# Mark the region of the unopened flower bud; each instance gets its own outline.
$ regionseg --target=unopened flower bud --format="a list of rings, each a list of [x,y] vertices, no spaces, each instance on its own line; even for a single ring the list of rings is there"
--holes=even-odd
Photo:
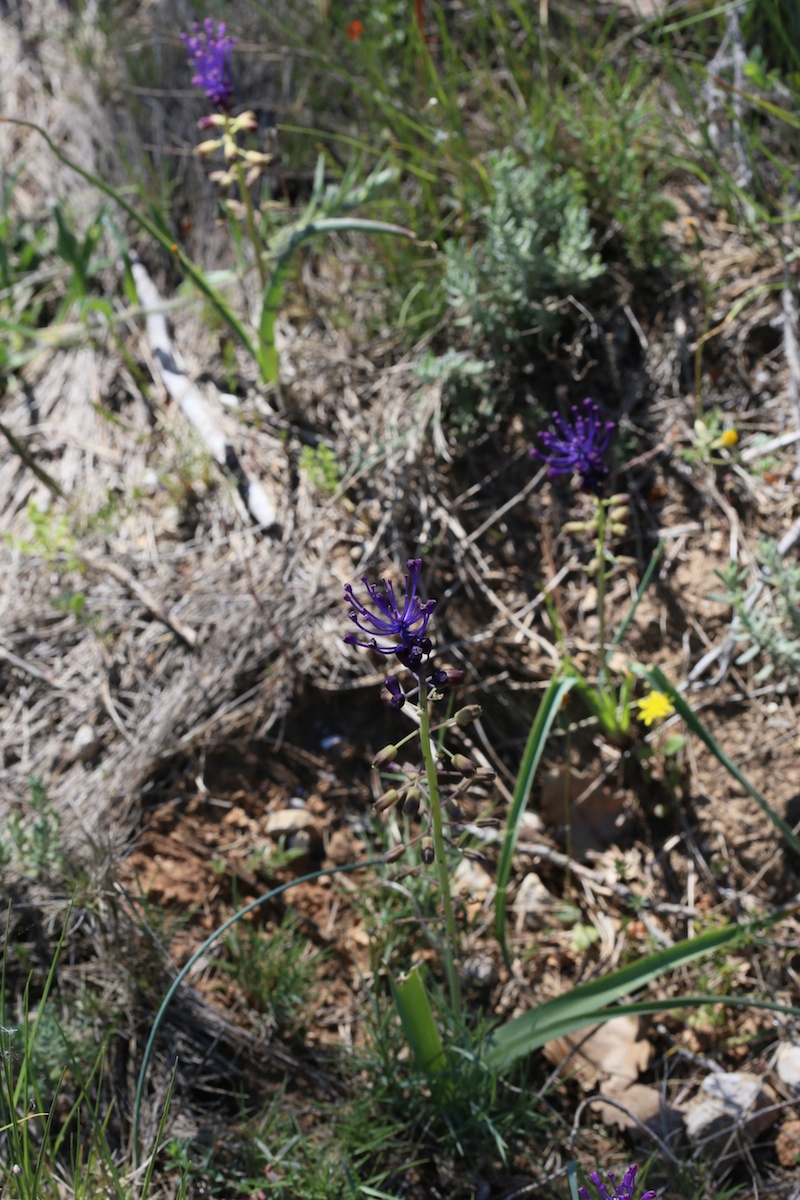
[[[386,863],[391,863],[400,859],[403,855],[406,848],[402,842],[393,847],[383,855],[383,861]]]
[[[197,145],[194,152],[199,156],[208,156],[218,149],[222,144],[222,139],[209,139]]]
[[[375,802],[373,806],[376,812],[385,812],[396,804],[400,797],[400,794],[397,789],[392,788],[388,790]]]
[[[397,757],[398,753],[398,749],[396,745],[390,744],[381,749],[373,759],[373,767],[379,771],[389,766]]]
[[[481,706],[473,703],[462,708],[455,713],[454,719],[457,725],[461,727],[465,727],[481,716],[482,710]]]
[[[467,757],[461,754],[456,754],[452,756],[451,765],[456,771],[467,777],[475,775],[477,769],[475,763]]]
[[[273,155],[264,153],[258,151],[246,150],[243,155],[244,163],[260,166],[265,166],[273,161]]]
[[[486,782],[493,782],[496,777],[496,772],[490,768],[486,767],[479,767],[475,774],[476,779]]]
[[[253,111],[247,111],[234,118],[231,124],[231,128],[234,133],[241,131],[255,133],[258,129],[258,121]]]
[[[629,506],[625,505],[619,505],[610,509],[608,515],[610,521],[614,522],[627,520],[630,514]]]
[[[432,838],[426,836],[422,839],[421,852],[421,857],[423,862],[426,866],[430,866],[434,862],[435,856],[434,846]]]
[[[561,526],[561,531],[566,534],[577,533],[585,533],[591,531],[589,521],[568,521]],[[592,521],[591,525],[595,525]]]
[[[234,161],[238,153],[238,148],[235,142],[232,138],[226,137],[224,140],[224,156],[226,161],[230,162]]]
[[[609,526],[609,530],[612,535],[620,537],[624,536],[628,533],[628,528],[627,524],[620,522],[612,522]]]
[[[421,793],[419,788],[413,787],[407,790],[402,808],[403,814],[410,817],[414,817],[418,814],[420,806]]]
[[[600,566],[600,559],[595,556],[588,562],[586,569],[587,574],[590,576],[596,574]]]
[[[213,128],[220,128],[224,127],[227,118],[222,114],[217,113],[204,116],[197,121],[197,127],[202,130]]]
[[[445,806],[448,816],[454,821],[459,822],[465,820],[465,813],[461,806],[452,798],[448,798],[445,802]]]
[[[618,493],[613,495],[608,499],[607,504],[612,507],[615,506],[628,505],[630,501],[630,495],[626,493]]]

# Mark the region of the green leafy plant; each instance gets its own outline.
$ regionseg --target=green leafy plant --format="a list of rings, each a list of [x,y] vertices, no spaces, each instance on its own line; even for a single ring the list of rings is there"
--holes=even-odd
[[[341,482],[341,467],[337,456],[333,450],[325,444],[320,442],[315,446],[304,446],[301,452],[299,466],[301,474],[305,476],[314,488],[324,495],[333,495],[337,490]]]
[[[560,322],[557,301],[568,294],[581,294],[605,270],[595,248],[590,218],[577,177],[569,173],[557,174],[544,159],[538,146],[530,145],[519,150],[510,148],[487,156],[485,168],[492,201],[478,206],[468,215],[476,232],[446,242],[444,288],[457,321],[466,328],[470,344],[495,358],[509,355],[536,330],[552,331]]]
[[[732,607],[734,618],[730,632],[737,642],[747,646],[735,661],[742,666],[761,654],[769,660],[756,674],[756,682],[762,682],[777,670],[793,676],[800,674],[800,565],[783,556],[774,540],[764,539],[759,543],[760,584],[756,585],[759,592],[767,590],[761,602],[756,603],[759,597],[750,591],[750,571],[732,562],[718,574],[726,589],[719,598]]]
[[[30,792],[27,805],[20,810],[13,811],[9,817],[6,832],[0,836],[0,864],[8,865],[24,876],[31,878],[57,878],[63,871],[65,858],[61,837],[61,818],[49,798],[42,779],[38,777],[32,777],[29,782]]]

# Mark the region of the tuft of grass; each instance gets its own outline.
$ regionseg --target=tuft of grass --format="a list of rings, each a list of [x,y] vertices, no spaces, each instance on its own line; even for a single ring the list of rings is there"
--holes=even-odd
[[[216,965],[241,988],[248,1003],[258,1013],[266,1016],[285,1033],[302,1031],[316,978],[325,954],[311,945],[301,923],[293,913],[287,912],[279,927],[269,933],[249,922],[241,921],[231,927],[224,938],[228,957],[216,959]]]

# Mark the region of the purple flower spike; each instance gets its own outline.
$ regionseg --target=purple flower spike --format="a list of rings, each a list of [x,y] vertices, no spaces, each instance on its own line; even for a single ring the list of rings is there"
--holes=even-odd
[[[603,422],[597,404],[589,398],[583,401],[582,412],[577,405],[572,408],[572,418],[570,423],[557,416],[552,417],[557,432],[544,432],[539,435],[545,450],[531,449],[531,455],[545,462],[551,477],[578,472],[582,489],[601,496],[610,469],[603,459],[616,425],[612,422]]]
[[[405,600],[401,611],[396,600],[392,583],[387,579],[382,580],[383,593],[362,576],[362,582],[376,611],[372,611],[355,598],[352,585],[346,584],[344,588],[346,602],[352,606],[349,616],[359,630],[368,635],[368,640],[359,640],[356,634],[350,633],[344,636],[345,642],[374,650],[385,656],[396,655],[412,672],[419,669],[432,648],[430,639],[425,636],[426,627],[437,603],[432,600],[422,603],[416,595],[422,564],[422,559],[408,560],[405,581]]]
[[[215,35],[213,21],[207,17],[203,23],[204,34],[196,21],[193,25],[194,36],[182,33],[181,38],[188,51],[190,65],[195,72],[191,84],[204,90],[210,102],[222,110],[229,110],[233,99],[233,89],[230,77],[230,52],[235,42],[234,38],[225,36],[226,23],[220,23]]]
[[[637,1165],[631,1165],[624,1174],[621,1184],[617,1187],[614,1172],[609,1172],[607,1176],[611,1186],[611,1190],[603,1181],[597,1171],[591,1172],[589,1178],[601,1200],[633,1200],[637,1170]],[[582,1200],[595,1200],[586,1188],[581,1187],[577,1190]],[[653,1200],[656,1196],[656,1191],[648,1191],[641,1196],[640,1200]]]

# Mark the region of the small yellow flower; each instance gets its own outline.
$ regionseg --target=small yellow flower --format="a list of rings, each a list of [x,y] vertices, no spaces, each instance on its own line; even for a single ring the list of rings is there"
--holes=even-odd
[[[652,691],[646,696],[636,702],[640,710],[638,716],[641,721],[648,727],[652,724],[654,720],[664,718],[672,714],[675,710],[668,696],[662,692]]]
[[[739,436],[737,431],[733,428],[728,428],[721,433],[712,443],[712,449],[725,448],[730,449],[737,445],[739,441]]]

